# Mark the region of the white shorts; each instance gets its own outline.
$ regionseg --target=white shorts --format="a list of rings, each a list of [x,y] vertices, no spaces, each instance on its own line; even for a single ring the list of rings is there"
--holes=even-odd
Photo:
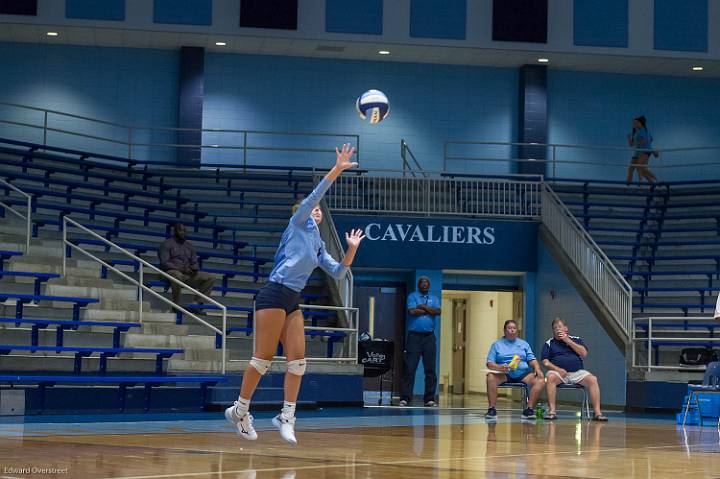
[[[548,377],[553,374],[561,378],[562,382],[565,384],[578,384],[589,375],[591,374],[589,371],[583,369],[573,372],[568,372],[564,378],[561,377],[559,373],[553,370],[548,371],[547,375]]]

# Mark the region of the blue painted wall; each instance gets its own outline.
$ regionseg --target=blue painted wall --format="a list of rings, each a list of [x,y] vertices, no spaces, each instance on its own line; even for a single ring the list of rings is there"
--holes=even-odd
[[[628,44],[628,32],[629,28],[628,11],[628,0],[574,0],[574,15],[574,44],[580,46],[615,47],[627,48]]]
[[[607,146],[618,150],[558,149],[556,158],[560,161],[581,161],[586,163],[560,165],[557,170],[557,177],[587,178],[624,180],[631,152],[627,145],[626,135],[630,132],[632,117],[646,115],[656,148],[669,148],[717,145],[720,132],[720,109],[716,108],[720,101],[720,79],[645,76],[550,70],[548,94],[549,143]],[[706,167],[687,167],[688,164],[717,160],[717,150],[664,153],[659,159],[652,159],[650,165],[661,180],[680,180],[717,177],[717,172]]]
[[[540,239],[538,246],[538,268],[535,280],[535,308],[533,349],[539,356],[543,343],[552,336],[551,323],[558,316],[566,322],[571,334],[580,336],[588,346],[589,354],[584,361],[585,367],[599,378],[602,404],[624,406],[626,395],[626,365],[623,352],[617,348],[557,264]],[[555,297],[551,297],[550,291],[554,291]],[[530,310],[532,305],[528,304]]]
[[[475,139],[509,141],[517,139],[517,70],[507,69],[398,63],[329,60],[211,53],[206,56],[203,127],[272,131],[354,133],[361,135],[360,156],[362,166],[400,169],[399,139],[406,138],[420,163],[428,170],[443,169],[443,143],[450,139]],[[558,166],[557,176],[623,180],[631,152],[625,143],[633,116],[646,114],[657,148],[716,145],[720,131],[720,79],[643,76],[550,70],[548,90],[548,140],[552,143],[606,146],[616,150],[558,149],[557,160],[586,162]],[[176,126],[179,53],[172,51],[0,43],[4,66],[0,73],[2,100],[43,107],[136,126]],[[715,171],[684,165],[717,159],[715,150],[665,153],[650,164],[662,180],[681,180],[717,176]],[[385,90],[391,101],[391,113],[381,125],[370,125],[357,118],[353,100],[371,86]],[[267,153],[251,151],[248,162],[284,165],[297,164],[324,166],[333,161],[333,153],[319,154]],[[328,149],[351,138],[346,136],[305,140],[255,135],[250,146],[277,144]],[[127,155],[127,147],[51,134],[48,141],[68,147],[88,148],[106,154]],[[452,171],[499,173],[511,171],[506,162],[451,161],[445,166]],[[126,131],[72,120],[69,124],[92,134],[126,140]],[[206,151],[202,161],[235,164],[243,161],[235,151]],[[506,147],[485,147],[478,150],[449,153],[506,158],[512,154]],[[174,142],[164,132],[134,131],[134,142]],[[242,146],[242,135],[205,135],[204,142]],[[38,132],[21,132],[5,125],[0,132],[33,141],[43,140]],[[154,159],[169,159],[170,151],[154,150]],[[150,158],[148,150],[134,149],[135,158]]]
[[[11,43],[0,43],[0,56],[3,60],[3,66],[0,70],[0,101],[40,107],[128,125],[143,126],[171,126],[177,123],[178,52],[143,49],[102,48]],[[127,142],[127,130],[95,123],[49,115],[49,125]],[[111,155],[127,156],[127,147],[50,132],[47,143],[66,147],[83,149]],[[42,131],[0,124],[0,135],[27,141],[42,142]],[[175,141],[166,132],[135,130],[132,138],[138,143]],[[43,125],[42,113],[21,113],[16,109],[0,106],[0,111],[35,124]],[[154,149],[152,157],[159,160],[169,159],[173,152]],[[151,157],[146,149],[135,148],[135,157],[142,159]]]
[[[353,133],[360,134],[362,139],[360,161],[364,167],[401,169],[399,140],[405,137],[424,169],[437,170],[442,168],[443,144],[447,139],[490,138],[508,141],[515,137],[517,112],[517,71],[510,69],[467,67],[463,66],[309,59],[273,56],[252,56],[209,53],[206,58],[205,69],[206,74],[204,116],[204,128],[237,128],[254,130]],[[391,108],[389,116],[379,125],[363,124],[355,110],[355,99],[370,87],[380,89],[388,95]],[[320,155],[266,154],[254,151],[249,163],[302,164],[325,166],[334,160],[334,153]],[[237,154],[217,151],[205,155],[203,161],[234,163],[240,161]],[[205,141],[214,143],[221,139],[216,135],[206,135]],[[505,171],[504,165],[488,167],[488,171]],[[328,147],[326,138],[317,145]]]

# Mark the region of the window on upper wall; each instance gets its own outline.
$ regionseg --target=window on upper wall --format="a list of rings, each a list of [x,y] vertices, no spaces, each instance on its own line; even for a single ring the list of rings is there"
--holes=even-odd
[[[212,8],[213,4],[212,0],[154,0],[154,23],[165,24],[196,25],[212,25]]]
[[[548,5],[547,0],[493,0],[493,24],[492,37],[493,41],[503,41],[537,43],[547,43],[547,33]]]
[[[654,49],[661,50],[704,52],[708,52],[708,37],[709,9],[708,0],[654,0]]]
[[[297,30],[297,26],[298,4],[297,0],[241,0],[240,7],[240,27],[259,28],[293,30]]]
[[[467,4],[466,0],[411,0],[410,17],[410,37],[465,40],[466,36],[466,21]]]
[[[121,21],[125,21],[125,0],[66,0],[66,18],[79,19]]]
[[[377,35],[382,34],[383,22],[383,0],[326,0],[325,5],[325,31],[333,33],[374,34]],[[348,20],[350,17],[352,21]]]
[[[7,15],[22,15],[37,16],[37,0],[0,0],[0,14]]]

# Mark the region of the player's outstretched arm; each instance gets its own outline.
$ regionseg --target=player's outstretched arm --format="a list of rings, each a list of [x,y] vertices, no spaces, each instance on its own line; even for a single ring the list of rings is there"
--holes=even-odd
[[[303,200],[298,209],[293,216],[291,221],[297,224],[302,224],[309,218],[312,211],[320,202],[332,183],[341,173],[347,169],[356,167],[359,163],[350,161],[355,152],[355,148],[345,143],[339,151],[336,147],[336,163],[330,171],[326,174],[324,178],[307,197]]]

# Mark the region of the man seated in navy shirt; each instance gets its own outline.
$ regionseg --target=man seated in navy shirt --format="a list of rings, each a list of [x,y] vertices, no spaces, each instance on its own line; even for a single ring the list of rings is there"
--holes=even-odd
[[[580,384],[588,390],[594,413],[594,421],[607,421],[607,417],[602,414],[600,404],[600,392],[597,377],[583,369],[583,358],[587,356],[588,350],[580,337],[569,335],[567,327],[559,317],[552,322],[553,336],[544,344],[541,356],[542,363],[548,370],[546,384],[549,410],[544,419],[556,419],[556,407],[557,385],[562,384]]]

